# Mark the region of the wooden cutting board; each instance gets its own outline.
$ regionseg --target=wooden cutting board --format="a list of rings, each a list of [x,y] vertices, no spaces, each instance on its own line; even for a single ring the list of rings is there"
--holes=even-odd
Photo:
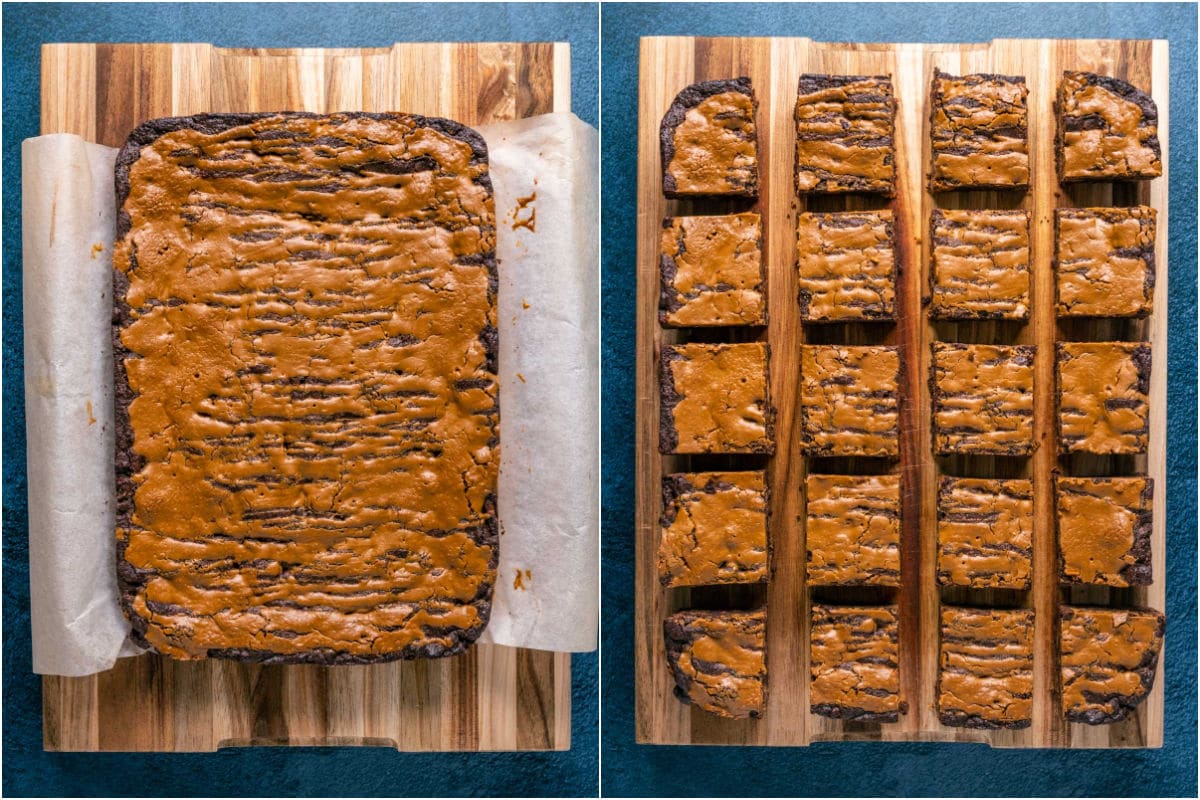
[[[1121,723],[1097,727],[1066,723],[1060,713],[1055,659],[1057,605],[1062,601],[1165,609],[1165,474],[1167,299],[1167,184],[1168,76],[1167,42],[1115,40],[998,40],[981,44],[834,44],[805,39],[656,37],[641,40],[639,120],[636,685],[638,741],[648,743],[803,745],[820,740],[864,739],[970,741],[1005,747],[1159,747],[1163,733],[1162,663],[1153,691],[1137,712]],[[768,272],[770,323],[760,337],[772,345],[770,396],[776,409],[776,456],[767,460],[774,576],[766,588],[663,590],[655,575],[662,474],[690,469],[687,457],[658,455],[658,355],[661,345],[682,340],[682,334],[658,326],[658,243],[662,217],[693,211],[694,203],[666,201],[661,194],[659,122],[678,91],[695,81],[750,76],[758,98],[758,136],[764,259]],[[933,458],[928,385],[930,343],[935,340],[1039,344],[1035,370],[1035,455],[1019,468],[1035,484],[1034,587],[1015,601],[1036,611],[1033,725],[1024,731],[985,732],[941,726],[933,705],[938,669],[938,601],[1000,603],[998,595],[940,591],[936,583],[936,485],[943,465]],[[907,353],[901,433],[902,502],[901,677],[909,712],[893,724],[841,723],[808,713],[810,597],[804,579],[803,487],[807,460],[798,455],[798,349],[804,341],[843,342],[897,344]],[[793,186],[794,105],[801,73],[891,74],[898,100],[896,232],[900,274],[898,323],[832,333],[800,325],[795,268],[795,223],[799,211],[883,208],[881,200],[796,197]],[[984,72],[1025,76],[1029,91],[1031,190],[1021,198],[987,191],[938,196],[940,207],[1026,208],[1031,214],[1032,318],[1022,327],[990,323],[930,324],[923,313],[929,246],[926,233],[934,199],[925,190],[929,147],[927,94],[934,67],[953,74]],[[1089,589],[1061,592],[1057,580],[1051,476],[1059,465],[1054,446],[1054,340],[1116,339],[1153,341],[1149,454],[1089,465],[1115,474],[1146,473],[1155,479],[1152,587],[1126,590]],[[1149,321],[1056,323],[1053,304],[1053,209],[1057,206],[1135,205],[1150,204],[1158,210],[1156,311]],[[1139,184],[1074,186],[1060,190],[1055,175],[1053,110],[1056,84],[1064,69],[1087,70],[1122,78],[1153,94],[1159,108],[1163,177]],[[768,608],[769,703],[763,720],[729,721],[686,706],[673,697],[662,637],[662,619],[677,608],[765,602]],[[977,459],[977,468],[1003,468]]]
[[[261,666],[225,661],[178,662],[152,655],[120,660],[111,671],[85,678],[43,677],[44,749],[67,751],[209,751],[229,745],[374,745],[414,751],[567,749],[570,745],[570,655],[480,644],[456,658],[349,667]],[[398,111],[453,118],[470,126],[570,109],[570,45],[563,43],[421,43],[374,49],[225,50],[206,44],[47,44],[42,49],[41,133],[75,133],[90,141],[118,148],[137,124],[149,118],[214,112],[309,111]]]

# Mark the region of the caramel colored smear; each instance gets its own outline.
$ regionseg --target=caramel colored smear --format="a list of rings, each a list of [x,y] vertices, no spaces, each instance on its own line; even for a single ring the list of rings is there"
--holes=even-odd
[[[1162,647],[1165,622],[1163,615],[1157,611],[1090,608],[1063,606],[1060,611],[1062,698],[1063,711],[1068,721],[1098,724],[1120,721],[1147,697],[1153,686],[1157,664]]]
[[[898,456],[899,401],[898,392],[900,361],[898,348],[892,347],[804,345],[801,354],[801,449],[810,456]]]
[[[900,586],[899,523],[900,479],[898,475],[859,476],[809,475],[806,484],[807,506],[806,516],[807,570],[810,585],[837,586],[867,585]]]
[[[676,217],[665,220],[661,238],[662,322],[670,326],[763,325],[766,319],[761,241],[761,218],[756,212],[724,216]]]
[[[937,705],[940,721],[946,725],[977,728],[1025,728],[1031,724],[1033,680],[1033,632],[1034,614],[1032,610],[990,610],[942,606],[941,613],[940,670],[937,694]]]
[[[1014,188],[1027,186],[1029,182],[1027,146],[1027,89],[1023,78],[980,74],[958,77],[935,71],[931,93],[931,124],[932,158],[930,189],[935,192],[963,188],[981,187]]]
[[[1023,211],[934,210],[932,217],[932,239],[931,262],[932,271],[931,316],[942,319],[1028,319],[1030,292],[1030,250],[1028,213]]]
[[[1034,345],[1004,346],[951,344],[935,342],[933,346],[933,401],[937,451],[944,454],[959,453],[1006,455],[1026,455],[1033,451],[1033,365],[1036,349]]]
[[[1063,76],[1058,95],[1060,149],[1059,161],[1063,181],[1152,178],[1162,175],[1161,148],[1157,136],[1158,118],[1156,104],[1150,96],[1121,80],[1089,73],[1066,71]]]
[[[797,262],[799,273],[801,318],[808,322],[894,319],[896,282],[892,211],[869,212],[801,213],[797,223]]]
[[[676,694],[686,702],[719,716],[736,719],[761,717],[765,710],[766,698],[765,610],[753,611],[681,611],[667,618],[664,623],[667,656],[676,684]]]
[[[746,92],[732,90],[710,95],[684,111],[682,118],[674,128],[665,132],[672,142],[673,154],[666,167],[666,183],[670,195],[754,195],[757,191],[757,154],[755,124],[755,105],[752,95]]]
[[[771,453],[774,447],[769,415],[768,386],[768,349],[764,343],[742,343],[738,344],[685,344],[664,347],[663,356],[664,387],[663,404],[665,430],[676,439],[667,452],[686,453]]]
[[[894,190],[894,132],[895,102],[890,76],[859,77],[855,76],[801,75],[795,112],[797,142],[796,159],[796,184],[799,192],[828,193],[861,192],[892,194]]]
[[[814,714],[840,719],[881,722],[895,720],[908,709],[901,697],[899,674],[899,639],[898,608],[894,606],[832,606],[815,604],[812,609],[810,706]]]
[[[1063,452],[1084,452],[1100,454],[1133,454],[1146,452],[1149,435],[1149,387],[1151,360],[1150,344],[1112,342],[1108,343],[1059,343],[1057,347],[1060,430],[1060,447]]]
[[[766,475],[761,471],[745,472],[717,472],[669,475],[664,480],[664,507],[658,560],[660,580],[665,586],[693,586],[736,583],[758,583],[767,580]]]
[[[1031,586],[1033,509],[1031,481],[1022,479],[1000,480],[943,477],[939,488],[937,509],[939,550],[938,563],[938,580],[940,585],[979,588],[1027,589]]]
[[[1150,584],[1152,580],[1150,542],[1152,519],[1152,480],[1140,477],[1123,477],[1119,478],[1061,477],[1056,480],[1058,541],[1061,578],[1064,582],[1121,587]]]
[[[133,509],[118,531],[133,622],[158,651],[182,659],[234,653],[262,657],[320,654],[340,661],[444,654],[474,640],[485,624],[497,557],[491,529],[498,467],[497,383],[486,337],[496,324],[491,272],[495,217],[486,166],[469,145],[414,117],[267,117],[209,134],[186,128],[168,132],[144,147],[129,173],[129,232],[115,246],[119,309],[127,309],[117,352],[133,396],[128,411],[135,461]]]
[[[1057,311],[1059,317],[1141,317],[1151,313],[1154,282],[1156,223],[1156,209],[1145,206],[1129,208],[1060,209],[1056,211],[1057,243],[1056,265],[1057,277]]]

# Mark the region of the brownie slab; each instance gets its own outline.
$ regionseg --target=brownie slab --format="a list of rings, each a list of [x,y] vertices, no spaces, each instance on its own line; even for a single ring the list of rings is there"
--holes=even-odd
[[[1094,725],[1120,722],[1148,696],[1153,687],[1165,629],[1165,617],[1161,612],[1147,609],[1117,609],[1062,606],[1060,610],[1060,655],[1063,711],[1067,721]]]
[[[897,606],[838,606],[814,604],[812,611],[810,708],[812,713],[835,719],[867,723],[895,722],[907,709],[907,703],[902,699],[899,671],[899,611]]]
[[[931,383],[936,449],[939,454],[982,454],[1015,456],[1027,455],[1033,451],[1033,368],[1036,345],[970,345],[935,342],[933,346],[933,375]]]
[[[1056,157],[1060,180],[1064,183],[1077,181],[1150,179],[1162,175],[1161,148],[1157,135],[1158,116],[1155,102],[1149,95],[1122,80],[1087,72],[1065,71],[1059,85],[1056,104],[1057,122]]]
[[[1152,583],[1151,550],[1153,480],[1143,477],[1058,477],[1056,481],[1056,510],[1060,579],[1065,583],[1100,585],[1119,587],[1148,585]]]
[[[1112,342],[1106,343],[1075,343],[1059,342],[1057,348],[1060,450],[1064,453],[1133,454],[1146,452],[1149,436],[1149,390],[1151,363],[1151,345],[1143,343]]]
[[[1058,209],[1055,213],[1057,313],[1059,317],[1143,317],[1151,313],[1155,274],[1156,210],[1145,205],[1131,208]]]
[[[1026,188],[1030,180],[1027,149],[1027,88],[1023,77],[983,74],[953,76],[935,69],[931,84],[931,138],[932,154],[929,187],[931,192],[979,188]]]
[[[981,479],[942,477],[937,500],[938,560],[938,584],[945,586],[961,586],[981,589],[998,588],[1024,590],[1031,587],[1033,512],[1031,481],[1023,479]]]
[[[767,690],[766,639],[766,611],[761,609],[752,611],[712,611],[684,610],[671,615],[663,623],[667,659],[675,681],[674,694],[683,701],[718,716],[735,719],[760,718],[765,711]]]
[[[814,586],[900,586],[900,479],[898,475],[857,476],[853,475],[810,475],[806,479],[806,524],[807,582]]]
[[[658,564],[660,581],[665,586],[694,586],[720,584],[765,582],[768,576],[767,491],[764,471],[672,474],[663,479],[664,512],[662,517]]]
[[[896,105],[890,76],[854,76],[808,74],[800,76],[795,113],[797,145],[795,172],[796,187],[799,193],[838,193],[857,192],[893,195],[895,190],[894,133]]]
[[[943,606],[941,612],[939,675],[936,706],[941,723],[948,726],[984,729],[1020,729],[1029,727],[1032,719],[1034,611],[1026,609],[1001,610]]]
[[[937,319],[959,320],[988,319],[1026,320],[1029,315],[1030,293],[1030,250],[1028,213],[1022,210],[935,210],[931,216],[931,316]]]
[[[884,210],[859,212],[803,213],[799,215],[797,225],[797,257],[801,318],[806,322],[842,322],[864,320],[890,320],[895,318],[897,269],[894,251],[894,234],[892,211]]]
[[[664,195],[670,199],[698,196],[734,196],[753,197],[757,195],[758,169],[755,117],[757,105],[750,79],[741,77],[734,79],[708,81],[690,85],[678,94],[662,120],[660,138]]]
[[[801,451],[810,456],[862,456],[897,457],[899,452],[899,390],[900,356],[898,348],[890,346],[803,345],[801,351]]]
[[[765,286],[761,247],[761,218],[756,212],[732,215],[665,218],[661,239],[660,270],[661,279],[660,323],[670,327],[697,326],[766,325]]]
[[[758,342],[731,344],[688,344],[663,346],[660,377],[661,385],[660,448],[663,453],[770,453],[774,450],[772,413],[769,404],[768,345]]]

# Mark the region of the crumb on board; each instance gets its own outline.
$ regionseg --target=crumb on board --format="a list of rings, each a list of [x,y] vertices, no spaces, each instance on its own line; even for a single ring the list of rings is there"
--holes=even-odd
[[[97,258],[98,255],[104,251],[104,246],[102,242],[97,242],[92,245],[91,252],[91,258],[93,259]]]
[[[526,582],[532,580],[532,571],[528,569],[523,570],[519,568],[516,570],[513,585],[513,589],[519,591],[526,591]]]
[[[94,417],[92,401],[89,398],[86,402],[86,408],[88,420],[88,425],[94,425],[98,420]]]
[[[522,298],[522,308],[527,310],[531,307],[530,305],[525,298]]]
[[[516,373],[517,378],[523,383],[526,383],[526,380],[522,373],[518,372],[519,373]]]
[[[536,201],[537,195],[536,189],[531,195],[517,198],[517,207],[512,211],[513,221],[511,225],[513,231],[523,227],[532,232],[536,232],[536,207],[532,204]],[[523,217],[522,212],[529,212]]]

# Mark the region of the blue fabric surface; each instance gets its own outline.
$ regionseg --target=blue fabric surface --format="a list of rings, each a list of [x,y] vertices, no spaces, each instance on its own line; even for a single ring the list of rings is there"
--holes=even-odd
[[[1196,7],[1183,4],[715,4],[604,4],[602,13],[603,247],[603,612],[602,789],[606,795],[754,796],[891,795],[959,796],[1196,795],[1196,181]],[[1004,751],[977,745],[830,743],[795,749],[719,748],[702,749],[635,745],[633,711],[634,475],[635,243],[638,37],[645,35],[807,36],[819,41],[984,41],[1000,37],[1059,38],[1169,38],[1171,73],[1170,160],[1170,314],[1168,424],[1168,631],[1166,647],[1165,747],[1155,751]]]
[[[595,795],[597,761],[597,657],[595,653],[573,657],[573,749],[566,753],[477,754],[403,754],[380,748],[254,748],[199,755],[57,754],[42,752],[41,682],[31,671],[29,612],[21,303],[20,140],[38,134],[40,45],[45,42],[200,41],[239,47],[374,47],[401,41],[569,41],[572,46],[572,92],[574,113],[595,126],[598,115],[598,58],[597,7],[592,4],[397,5],[337,4],[271,4],[5,5],[3,11],[3,211],[3,564],[4,794],[55,796],[223,795],[322,796]]]

